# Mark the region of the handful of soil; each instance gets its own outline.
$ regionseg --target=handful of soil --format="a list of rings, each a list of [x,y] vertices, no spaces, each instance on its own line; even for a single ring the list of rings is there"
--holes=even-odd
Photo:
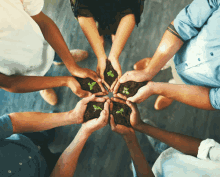
[[[82,90],[88,91],[92,93],[95,93],[102,92],[101,88],[100,87],[97,82],[96,82],[90,78],[83,78],[75,77],[76,80],[80,83]]]
[[[84,116],[84,122],[85,122],[92,119],[97,118],[99,117],[101,112],[104,108],[104,101],[103,103],[101,102],[89,102],[87,105],[87,106]]]
[[[114,118],[115,123],[118,124],[124,125],[128,127],[131,127],[130,120],[131,108],[127,105],[125,104],[112,101],[110,107],[111,111],[110,111]]]
[[[120,93],[126,96],[126,97],[130,97],[135,95],[137,93],[138,89],[147,84],[148,81],[142,82],[128,81],[129,82],[122,83],[119,88],[118,91],[118,93]]]
[[[110,61],[107,59],[106,62],[106,68],[104,72],[104,78],[107,84],[111,87],[112,84],[118,76],[117,72],[115,71]]]

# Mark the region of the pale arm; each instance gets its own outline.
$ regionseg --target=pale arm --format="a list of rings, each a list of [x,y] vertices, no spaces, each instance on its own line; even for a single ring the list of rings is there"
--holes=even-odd
[[[165,83],[154,82],[150,84],[152,85],[154,92],[154,94],[162,95],[168,98],[170,98],[186,104],[197,108],[208,110],[215,110],[211,105],[209,96],[210,88],[202,87],[203,86],[185,85],[180,85]]]

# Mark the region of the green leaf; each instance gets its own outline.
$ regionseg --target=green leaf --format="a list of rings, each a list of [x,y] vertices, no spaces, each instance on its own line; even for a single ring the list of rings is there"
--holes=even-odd
[[[121,113],[121,116],[124,111],[123,108],[121,108],[120,111],[116,111],[116,113]]]
[[[90,90],[92,90],[94,85],[96,84],[96,82],[92,82],[92,83],[91,85],[89,81],[88,85],[90,86]]]
[[[99,106],[93,105],[93,106],[96,112],[97,109],[98,110],[102,110]]]
[[[128,89],[130,89],[125,87],[124,88],[124,89],[122,93],[129,95]]]
[[[107,73],[108,76],[114,77],[114,75],[111,70],[108,72]]]

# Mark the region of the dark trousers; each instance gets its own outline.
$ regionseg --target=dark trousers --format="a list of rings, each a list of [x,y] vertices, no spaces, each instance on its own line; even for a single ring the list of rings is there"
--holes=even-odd
[[[49,150],[48,145],[52,142],[53,142],[55,135],[55,129],[51,129],[49,130],[40,132],[24,133],[22,134],[32,140],[35,145],[41,147],[40,150],[41,153],[45,159],[50,173],[50,175],[52,171],[61,154],[62,153],[58,153],[54,154]]]

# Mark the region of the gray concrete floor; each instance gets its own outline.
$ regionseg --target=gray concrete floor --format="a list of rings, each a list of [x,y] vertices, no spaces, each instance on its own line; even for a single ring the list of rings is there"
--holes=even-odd
[[[152,57],[168,24],[173,20],[180,10],[193,0],[145,0],[144,12],[143,12],[139,26],[135,28],[126,45],[119,59],[121,64],[123,73],[133,69],[133,65],[139,60],[146,57]],[[111,131],[109,126],[106,127],[92,134],[88,140],[80,156],[76,172],[74,176],[85,177],[97,177],[133,176],[129,168],[130,156],[127,148],[121,137],[115,133]],[[138,105],[142,119],[151,119],[161,128],[169,131],[176,132],[195,137],[204,139],[209,138],[213,138],[220,143],[220,133],[219,126],[220,124],[219,111],[208,111],[197,109],[181,103],[174,101],[172,105],[166,109],[161,111],[156,111],[153,106],[157,96],[155,95]],[[75,20],[71,10],[69,0],[45,0],[45,5],[43,12],[53,19],[59,28],[64,37],[69,49],[83,49],[89,51],[89,58],[78,64],[82,67],[89,68],[95,71],[97,62],[94,54],[77,21]],[[74,108],[76,104],[80,99],[72,93],[70,89],[66,87],[54,88],[59,97],[59,103],[55,106],[51,106],[42,99],[38,92],[19,94],[10,93],[0,90],[0,98],[1,115],[13,112],[35,111],[46,112],[53,110],[61,112],[68,111]],[[80,125],[69,126],[57,128],[57,135],[56,140],[51,147],[52,151],[56,152],[64,150],[72,140],[80,127]],[[158,156],[150,145],[147,138],[142,133],[137,133],[138,138],[145,155],[148,161],[154,161]],[[47,73],[47,76],[70,75],[65,66],[55,66],[53,65]],[[164,71],[160,71],[158,75],[153,79],[154,81],[167,82],[172,76],[169,68]],[[111,46],[107,41],[106,48],[106,53],[109,53]]]

